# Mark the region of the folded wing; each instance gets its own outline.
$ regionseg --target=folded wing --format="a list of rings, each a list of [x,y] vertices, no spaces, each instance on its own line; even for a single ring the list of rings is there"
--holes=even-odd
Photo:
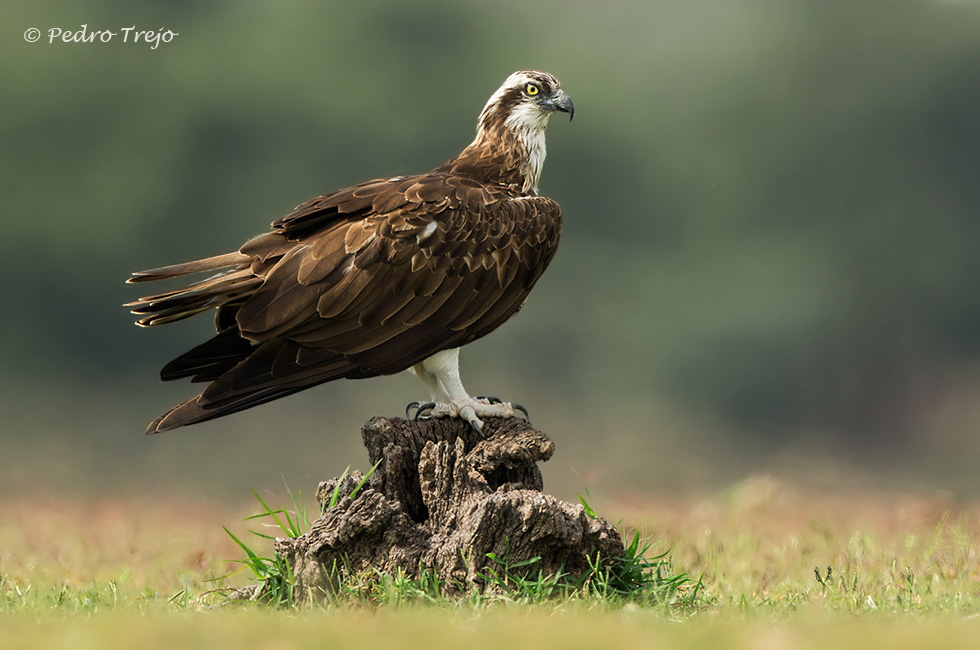
[[[136,274],[131,281],[144,281],[224,268],[221,273],[181,289],[144,298],[130,305],[143,326],[175,321],[216,307],[216,336],[170,362],[161,373],[162,378],[212,382],[200,395],[172,409],[150,425],[149,434],[236,412],[337,378],[359,378],[399,372],[442,350],[459,347],[492,331],[518,310],[555,253],[561,226],[560,209],[551,199],[526,196],[460,176],[434,173],[426,175],[368,182],[306,203],[273,224],[273,231],[250,241],[236,253]]]

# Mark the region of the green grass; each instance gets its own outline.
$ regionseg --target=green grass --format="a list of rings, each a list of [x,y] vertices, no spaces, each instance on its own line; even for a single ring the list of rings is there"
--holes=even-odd
[[[922,649],[974,648],[980,635],[980,621],[939,615],[926,619],[891,616],[870,618],[803,616],[784,621],[741,618],[727,615],[678,620],[640,609],[586,607],[582,603],[454,610],[422,607],[394,608],[360,608],[291,612],[261,608],[146,613],[125,609],[94,616],[51,616],[0,618],[3,648],[139,648],[148,650],[178,648],[297,648],[304,647],[355,648],[423,648],[434,650],[465,648],[472,650],[510,648],[716,648],[756,650],[760,648],[801,648]]]
[[[570,647],[825,647],[829,644],[864,648],[975,647],[980,633],[980,504],[958,504],[945,497],[800,494],[767,480],[752,480],[708,499],[632,499],[594,506],[641,531],[628,537],[633,563],[615,576],[598,566],[588,580],[577,582],[535,573],[532,563],[517,567],[497,556],[486,576],[493,589],[452,599],[439,596],[439,578],[428,573],[419,580],[367,572],[352,575],[338,593],[316,605],[273,607],[246,601],[218,608],[228,590],[253,584],[256,577],[238,563],[248,555],[220,528],[220,521],[258,557],[269,556],[272,543],[262,537],[283,527],[298,532],[306,518],[299,495],[288,512],[265,506],[263,519],[247,519],[252,508],[185,502],[0,500],[0,645],[4,647],[200,647],[241,643],[256,647],[295,647],[321,641],[340,648],[396,640],[426,640],[428,648],[517,646]],[[248,532],[263,520],[275,527],[255,537]],[[264,505],[281,500],[262,494]]]

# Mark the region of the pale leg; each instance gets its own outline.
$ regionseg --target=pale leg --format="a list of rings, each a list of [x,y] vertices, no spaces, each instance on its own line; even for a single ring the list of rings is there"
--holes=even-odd
[[[413,367],[413,372],[422,382],[430,394],[435,405],[430,411],[430,417],[459,417],[469,422],[478,432],[482,433],[483,423],[480,417],[516,417],[515,406],[508,403],[490,403],[470,397],[466,392],[461,382],[459,372],[459,349],[441,351]],[[524,411],[519,406],[517,410]]]
[[[439,381],[438,377],[426,369],[423,363],[419,363],[408,370],[419,379],[423,384],[430,397],[432,402],[439,403],[445,403],[450,401],[449,395]]]

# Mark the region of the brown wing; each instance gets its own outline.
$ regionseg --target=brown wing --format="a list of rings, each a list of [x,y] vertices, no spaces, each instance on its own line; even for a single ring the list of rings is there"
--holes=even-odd
[[[238,273],[251,278],[246,297],[237,292],[218,312],[218,335],[170,363],[161,374],[166,379],[185,377],[212,382],[202,394],[161,417],[149,427],[152,433],[242,410],[332,379],[368,377],[402,371],[439,351],[464,345],[492,331],[518,310],[556,251],[561,224],[559,206],[549,199],[517,195],[499,186],[486,186],[464,177],[436,174],[371,182],[300,205],[293,213],[274,223],[274,232],[251,241],[239,251],[250,262],[207,282],[219,283]],[[177,292],[170,292],[158,305],[144,298],[142,315],[162,306],[173,319]],[[200,303],[182,306],[200,311]],[[207,288],[196,287],[199,294],[208,295]]]

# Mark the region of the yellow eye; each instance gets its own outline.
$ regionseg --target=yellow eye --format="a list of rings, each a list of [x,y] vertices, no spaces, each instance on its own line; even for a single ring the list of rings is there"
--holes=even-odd
[[[528,83],[525,87],[525,93],[530,96],[534,96],[538,94],[540,90],[538,86],[532,83]]]

